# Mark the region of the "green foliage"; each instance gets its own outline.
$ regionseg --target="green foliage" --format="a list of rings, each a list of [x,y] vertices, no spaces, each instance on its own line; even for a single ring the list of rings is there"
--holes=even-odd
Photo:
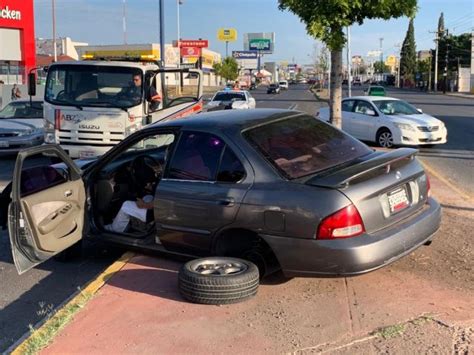
[[[390,72],[390,67],[389,67],[382,61],[378,61],[374,63],[374,69],[376,73],[386,73]]]
[[[471,56],[471,33],[465,33],[457,36],[451,35],[440,38],[439,43],[439,54],[438,60],[443,69],[445,64],[446,53],[447,47],[449,47],[448,66],[448,71],[456,71],[458,64],[458,57],[460,65],[465,66],[470,66]]]
[[[416,72],[421,73],[428,73],[430,70],[430,60],[428,59],[426,59],[422,61],[418,61],[416,65]]]
[[[416,59],[417,57],[416,52],[416,48],[414,30],[413,19],[410,19],[408,29],[402,46],[400,64],[400,69],[401,75],[403,75],[405,79],[413,79],[416,67]]]
[[[232,57],[227,57],[220,63],[216,63],[213,67],[217,75],[221,76],[222,77],[227,80],[236,80],[239,74],[239,70],[237,61]]]
[[[299,16],[301,20],[306,26],[308,34],[323,41],[328,46],[330,50],[342,50],[346,41],[345,35],[343,31],[344,28],[353,24],[362,24],[365,19],[374,19],[378,18],[387,20],[391,18],[397,18],[403,16],[413,17],[417,7],[417,0],[279,0],[279,8],[282,10],[288,10]]]

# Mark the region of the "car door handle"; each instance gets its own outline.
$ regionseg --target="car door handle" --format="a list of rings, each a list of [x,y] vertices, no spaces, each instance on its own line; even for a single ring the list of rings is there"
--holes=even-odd
[[[217,204],[222,206],[226,206],[231,207],[229,206],[234,206],[235,202],[236,201],[232,198],[229,198],[225,199],[221,199],[217,201]]]

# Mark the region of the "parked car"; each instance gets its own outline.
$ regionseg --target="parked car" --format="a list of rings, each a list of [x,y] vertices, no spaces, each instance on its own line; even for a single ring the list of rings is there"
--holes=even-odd
[[[0,112],[0,154],[15,154],[21,149],[43,144],[44,139],[43,102],[35,100],[31,102],[28,100],[19,100],[8,103]]]
[[[348,85],[348,79],[343,79],[342,81],[342,85]]]
[[[365,95],[370,96],[386,96],[386,93],[384,87],[380,86],[372,85],[365,90],[364,91]]]
[[[375,142],[381,147],[390,148],[396,145],[422,145],[429,146],[437,144],[443,144],[447,142],[447,129],[442,121],[429,115],[424,113],[407,102],[399,99],[388,97],[363,96],[357,97],[346,98],[342,100],[342,130],[361,140]],[[329,112],[328,108],[321,108],[317,114],[317,117],[325,121],[329,121]]]
[[[362,82],[360,78],[354,78],[352,84],[354,86],[362,86]]]
[[[211,100],[206,104],[205,108],[208,111],[222,110],[233,109],[254,109],[256,106],[256,101],[251,95],[248,91],[240,90],[224,90],[216,92]]]
[[[289,84],[287,80],[281,80],[279,83],[280,89],[287,90],[289,89]]]
[[[20,274],[73,246],[85,238],[116,243],[126,247],[183,256],[221,255],[220,262],[201,263],[192,270],[204,277],[217,267],[230,268],[227,256],[239,257],[257,264],[261,277],[281,268],[285,276],[352,275],[375,270],[396,260],[431,241],[440,224],[441,206],[430,196],[428,179],[416,156],[417,150],[406,148],[387,152],[375,151],[343,132],[322,121],[306,114],[288,110],[262,109],[246,111],[234,110],[204,113],[190,119],[182,119],[151,125],[129,136],[97,160],[72,161],[58,145],[45,145],[24,150],[18,154],[11,185],[2,194],[3,207],[9,203],[8,226],[14,262]],[[153,205],[141,226],[131,220],[124,232],[114,232],[106,228],[125,204],[134,200],[142,188],[153,192]],[[57,156],[63,163],[50,166],[28,166],[28,160],[44,153]]]
[[[279,84],[275,83],[271,84],[270,84],[267,89],[267,94],[273,94],[271,93],[279,94],[280,92],[280,88]]]

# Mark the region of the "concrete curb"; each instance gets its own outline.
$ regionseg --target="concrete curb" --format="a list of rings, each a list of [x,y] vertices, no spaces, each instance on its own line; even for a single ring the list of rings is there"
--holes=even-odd
[[[28,348],[27,347],[30,340],[34,337],[41,336],[46,333],[46,328],[50,325],[54,323],[57,319],[61,317],[64,310],[68,306],[80,303],[80,297],[84,297],[84,295],[91,297],[96,294],[109,279],[126,265],[135,254],[131,252],[125,252],[122,256],[108,267],[85,287],[84,289],[79,291],[71,298],[58,307],[53,315],[41,324],[32,332],[28,335],[26,334],[6,351],[6,353],[11,352],[12,355],[18,355],[25,354]]]

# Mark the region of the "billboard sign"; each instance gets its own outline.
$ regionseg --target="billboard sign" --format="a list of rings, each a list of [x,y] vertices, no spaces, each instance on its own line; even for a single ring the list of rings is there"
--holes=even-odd
[[[243,49],[247,51],[250,50],[258,50],[262,54],[271,54],[274,52],[275,40],[275,32],[261,32],[259,33],[243,33]],[[253,45],[253,49],[250,45],[252,41]],[[269,48],[267,47],[269,42]],[[259,49],[263,47],[264,49]]]
[[[271,40],[262,38],[263,39],[251,39],[249,42],[249,49],[252,50],[265,51],[269,51],[271,48]]]
[[[209,40],[179,40],[181,41],[176,41],[177,46],[180,47],[190,47],[207,48],[209,44],[208,41]]]
[[[258,58],[258,54],[257,51],[232,51],[232,57],[236,58],[237,59],[256,59]]]
[[[199,57],[201,54],[201,48],[197,47],[181,47],[180,50],[181,56],[184,57]]]
[[[218,30],[217,37],[219,41],[221,41],[232,42],[237,40],[237,30],[233,28],[222,28]]]

